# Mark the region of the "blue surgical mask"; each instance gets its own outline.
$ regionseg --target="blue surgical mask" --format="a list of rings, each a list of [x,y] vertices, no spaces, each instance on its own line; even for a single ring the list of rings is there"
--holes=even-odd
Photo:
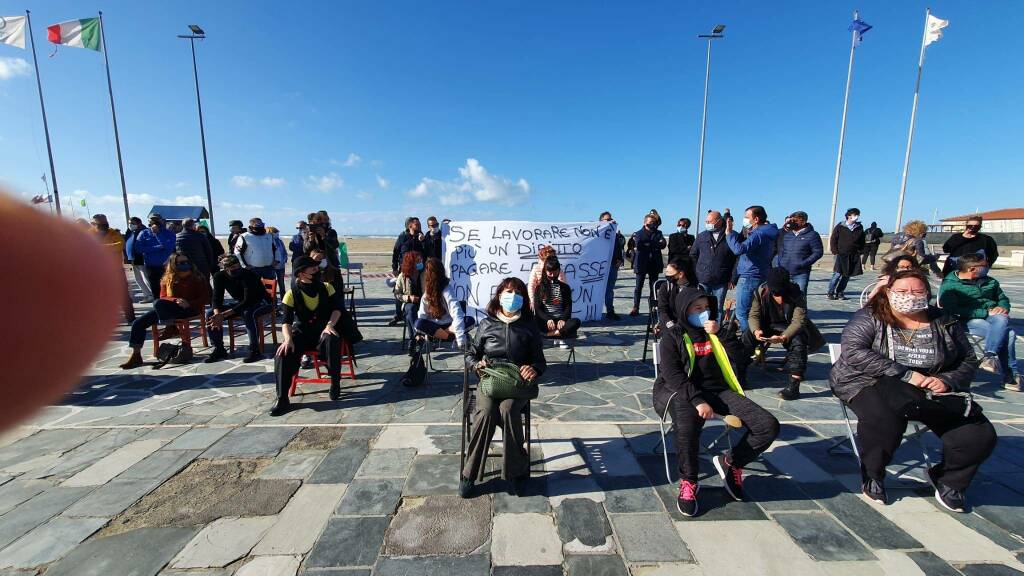
[[[983,278],[988,276],[990,268],[988,267],[981,267],[976,270],[977,278]]]
[[[191,263],[187,262],[183,263],[177,263],[176,266],[177,270],[183,272],[190,271],[191,269]]]
[[[710,232],[714,232],[717,228],[718,227],[714,224],[709,223],[705,223],[705,230],[709,231]]]
[[[690,325],[696,328],[702,328],[705,322],[710,320],[710,310],[704,310],[703,312],[697,313],[691,313],[687,315],[687,320]]]
[[[418,262],[417,264],[416,262],[415,268],[417,271],[421,271],[424,269],[424,265],[422,262]]]
[[[685,231],[687,229],[681,226],[677,226],[677,232],[681,233]]]
[[[520,294],[512,292],[503,292],[500,297],[500,303],[502,308],[506,313],[513,314],[517,312],[522,308],[523,302],[523,298]]]

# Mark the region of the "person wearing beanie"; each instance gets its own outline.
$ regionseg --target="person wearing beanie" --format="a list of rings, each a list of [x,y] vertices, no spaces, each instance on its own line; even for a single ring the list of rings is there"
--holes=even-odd
[[[280,416],[290,409],[289,395],[292,379],[298,372],[302,355],[306,351],[317,350],[322,358],[326,357],[330,382],[329,397],[334,402],[340,400],[340,357],[342,329],[339,325],[344,307],[342,294],[320,279],[318,262],[307,256],[301,256],[292,264],[296,282],[283,298],[284,318],[282,329],[283,341],[275,353],[275,376],[277,400],[269,415]]]
[[[242,362],[251,363],[264,359],[258,349],[259,327],[257,319],[271,312],[271,299],[258,274],[242,267],[235,255],[225,254],[219,260],[221,270],[213,275],[213,292],[212,309],[207,319],[207,325],[214,348],[204,362],[211,363],[230,357],[223,344],[223,322],[234,317],[242,317],[249,341],[249,354]],[[231,296],[234,302],[225,302],[225,291]]]
[[[806,298],[800,287],[792,282],[789,272],[784,268],[774,268],[769,271],[767,280],[756,292],[751,307],[748,322],[748,330],[743,333],[743,341],[749,352],[763,354],[772,343],[781,344],[787,352],[782,369],[790,375],[789,383],[777,395],[786,401],[798,399],[800,394],[799,388],[805,372],[809,353],[816,351],[824,345],[824,339],[807,314]]]
[[[685,516],[697,516],[700,433],[706,421],[718,415],[733,415],[741,419],[747,431],[729,454],[713,457],[713,463],[731,497],[739,502],[743,500],[743,468],[771,446],[779,431],[779,421],[766,410],[745,396],[736,374],[744,353],[742,344],[735,338],[718,338],[719,326],[715,318],[715,304],[706,294],[694,288],[683,287],[676,298],[675,307],[681,319],[674,327],[665,330],[659,344],[660,370],[653,389],[654,408],[663,419],[670,416],[675,427],[678,467],[680,482],[677,509]]]

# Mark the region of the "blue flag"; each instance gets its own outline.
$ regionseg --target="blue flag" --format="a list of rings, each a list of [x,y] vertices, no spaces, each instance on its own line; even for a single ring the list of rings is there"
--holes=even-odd
[[[855,32],[855,45],[859,46],[863,39],[863,35],[873,27],[859,18],[850,23],[848,30]]]

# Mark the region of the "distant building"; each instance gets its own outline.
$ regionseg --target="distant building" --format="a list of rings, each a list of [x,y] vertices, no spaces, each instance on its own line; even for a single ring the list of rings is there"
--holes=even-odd
[[[983,219],[983,232],[1007,233],[1014,232],[1020,233],[1024,231],[1024,208],[1007,208],[1003,209],[943,218],[940,224],[929,225],[929,231],[940,232],[962,232],[965,228],[966,222],[970,217],[980,215]]]

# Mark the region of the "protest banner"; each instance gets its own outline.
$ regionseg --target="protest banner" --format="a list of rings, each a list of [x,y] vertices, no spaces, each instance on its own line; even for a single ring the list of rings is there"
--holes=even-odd
[[[538,262],[537,252],[540,247],[550,244],[555,250],[573,295],[573,317],[585,322],[602,318],[604,298],[618,225],[611,222],[580,222],[568,223],[501,221],[453,221],[442,227],[444,263],[457,300],[464,300],[477,316],[482,315],[496,288],[505,277],[514,276],[528,283],[531,268]]]

